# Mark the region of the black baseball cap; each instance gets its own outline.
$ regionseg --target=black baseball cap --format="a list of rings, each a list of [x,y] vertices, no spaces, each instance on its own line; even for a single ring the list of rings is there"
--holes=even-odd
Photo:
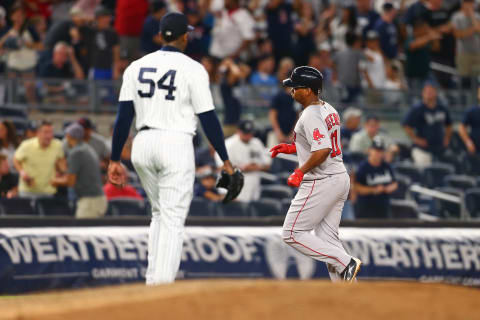
[[[382,151],[386,150],[385,149],[385,143],[381,137],[377,136],[375,136],[372,141],[371,148]]]
[[[194,29],[192,26],[188,25],[188,21],[186,16],[184,14],[176,12],[170,12],[163,17],[160,22],[160,31],[164,39],[168,42],[173,41],[177,39],[181,36],[189,31],[193,31]]]
[[[239,123],[238,127],[242,132],[246,134],[250,134],[255,132],[255,126],[253,121],[249,120],[244,120]]]

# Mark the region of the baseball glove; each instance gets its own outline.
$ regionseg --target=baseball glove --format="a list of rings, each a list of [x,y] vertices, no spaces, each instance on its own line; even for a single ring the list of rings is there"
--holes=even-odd
[[[228,203],[235,199],[238,196],[242,189],[244,184],[244,178],[243,174],[239,169],[235,169],[235,171],[231,176],[226,171],[222,171],[221,175],[217,183],[216,188],[223,188],[227,189],[227,193],[224,198],[222,202],[224,203]]]

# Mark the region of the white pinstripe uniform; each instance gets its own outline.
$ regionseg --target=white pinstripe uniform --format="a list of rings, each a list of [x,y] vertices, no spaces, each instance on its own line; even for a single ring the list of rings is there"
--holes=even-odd
[[[196,114],[206,112],[214,109],[212,97],[209,87],[208,74],[202,65],[180,52],[168,51],[156,51],[132,63],[125,71],[119,101],[133,101],[136,115],[136,130],[147,127],[151,130],[141,130],[134,139],[132,151],[132,162],[138,174],[152,206],[152,218],[149,231],[148,264],[146,279],[147,284],[173,283],[180,264],[184,230],[184,222],[187,215],[193,194],[194,175],[195,171],[192,139],[197,125]]]

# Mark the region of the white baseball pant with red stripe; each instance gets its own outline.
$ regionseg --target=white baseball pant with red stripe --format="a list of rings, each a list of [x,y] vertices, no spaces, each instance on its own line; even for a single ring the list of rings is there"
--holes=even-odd
[[[310,181],[303,181],[289,209],[284,222],[282,235],[285,242],[300,252],[317,260],[322,261],[334,267],[337,273],[341,273],[349,263],[352,257],[346,252],[338,236],[338,231],[343,207],[344,203],[347,199],[350,187],[350,179],[347,173],[332,175],[322,179]]]
[[[184,234],[184,223],[188,213],[193,194],[193,187],[195,175],[194,154],[191,134],[162,130],[146,130],[138,133],[133,142],[132,151],[132,162],[150,201],[152,208],[152,217],[149,231],[148,250],[148,264],[146,276],[146,284],[150,285],[173,282],[179,269],[181,258]]]

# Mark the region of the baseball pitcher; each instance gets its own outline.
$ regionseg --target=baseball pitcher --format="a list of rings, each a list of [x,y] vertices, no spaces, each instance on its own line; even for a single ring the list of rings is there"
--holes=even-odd
[[[112,138],[112,153],[108,172],[110,183],[120,185],[124,184],[121,165],[119,161],[121,152],[127,138],[133,118],[136,117],[136,129],[139,131],[133,142],[132,153],[132,162],[138,174],[152,207],[152,217],[149,231],[148,254],[148,265],[145,282],[150,285],[173,282],[180,264],[185,221],[193,195],[193,188],[195,171],[192,139],[196,129],[196,116],[198,116],[207,137],[218,153],[224,164],[224,172],[218,186],[228,189],[224,202],[232,201],[242,189],[243,177],[240,171],[234,169],[229,161],[219,120],[215,112],[209,85],[209,77],[203,66],[182,53],[187,44],[189,27],[185,16],[180,13],[169,13],[163,17],[160,23],[160,33],[165,45],[162,49],[147,55],[131,63],[124,73],[119,100],[119,108]]]

